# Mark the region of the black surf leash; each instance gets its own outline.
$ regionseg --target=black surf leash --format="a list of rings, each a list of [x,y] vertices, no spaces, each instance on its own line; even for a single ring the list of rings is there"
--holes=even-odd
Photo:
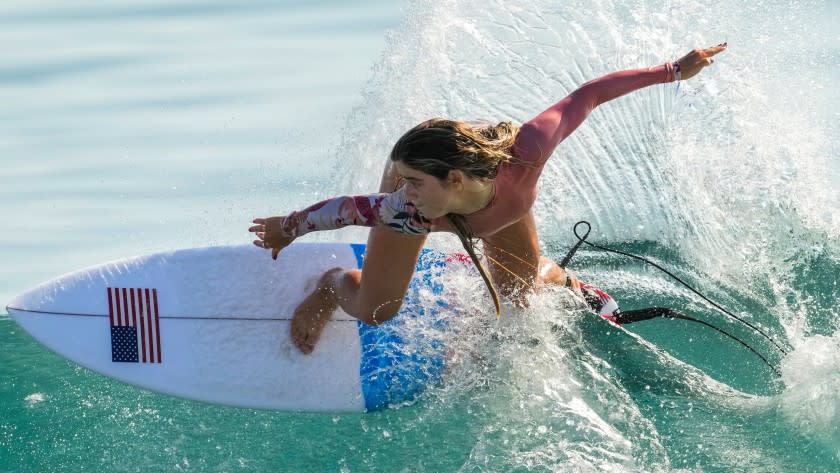
[[[618,324],[626,324],[659,317],[685,320],[698,323],[709,327],[734,340],[749,350],[757,356],[775,373],[781,377],[781,372],[756,350],[745,342],[724,330],[708,322],[685,315],[669,308],[657,307],[650,307],[641,309],[624,311],[619,311],[615,318]]]
[[[629,253],[605,247],[586,241],[591,230],[591,225],[586,221],[579,221],[574,225],[573,232],[578,241],[560,263],[560,268],[565,268],[577,251],[584,243],[596,249],[625,256],[642,261],[660,270],[687,288],[726,315],[742,323],[772,343],[784,356],[788,353],[782,347],[761,329],[746,321],[711,300],[675,275],[649,259]],[[693,321],[707,326],[733,339],[754,353],[766,363],[778,376],[782,374],[767,359],[746,343],[725,331],[707,322],[688,316],[667,308],[652,307],[638,310],[620,311],[616,317],[618,323],[628,323],[660,317]],[[579,235],[578,230],[579,225],[586,225],[586,231],[583,236]]]

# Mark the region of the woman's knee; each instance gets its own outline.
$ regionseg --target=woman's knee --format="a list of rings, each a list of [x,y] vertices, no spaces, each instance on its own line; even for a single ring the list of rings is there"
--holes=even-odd
[[[402,306],[403,299],[401,295],[399,298],[384,301],[379,303],[373,302],[361,304],[356,308],[358,312],[352,315],[366,324],[371,325],[378,325],[388,321],[398,314]]]
[[[540,284],[547,285],[565,283],[566,277],[566,271],[560,267],[556,262],[544,256],[541,256],[539,262],[538,280]]]

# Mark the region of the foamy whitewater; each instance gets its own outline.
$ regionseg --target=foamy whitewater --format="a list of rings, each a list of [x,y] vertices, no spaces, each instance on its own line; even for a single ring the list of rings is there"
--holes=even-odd
[[[366,415],[313,415],[226,409],[142,392],[62,362],[22,334],[6,316],[0,322],[8,341],[0,369],[3,405],[0,409],[0,471],[107,469],[119,471],[281,471],[840,472],[840,326],[837,307],[840,266],[840,119],[840,67],[840,5],[829,1],[703,2],[691,0],[530,2],[410,1],[386,35],[385,46],[345,116],[335,117],[324,107],[317,116],[344,124],[281,138],[295,145],[271,147],[271,130],[248,131],[227,116],[232,135],[209,138],[213,164],[202,164],[202,146],[182,150],[184,176],[195,166],[211,185],[187,191],[193,200],[154,201],[168,223],[185,214],[187,224],[139,230],[105,250],[92,253],[90,264],[121,256],[150,238],[159,247],[247,241],[244,222],[265,212],[282,213],[331,195],[374,192],[391,145],[405,130],[430,117],[524,122],[590,79],[615,70],[656,65],[679,58],[692,48],[730,43],[714,64],[690,81],[647,88],[602,106],[554,153],[543,175],[535,212],[545,253],[560,260],[576,241],[571,228],[580,219],[592,223],[590,241],[645,257],[668,269],[719,304],[767,333],[787,354],[649,265],[592,249],[582,248],[569,266],[584,280],[604,288],[626,309],[667,306],[730,332],[762,354],[782,374],[778,377],[756,354],[705,326],[681,320],[656,319],[616,328],[593,316],[563,289],[550,289],[532,297],[526,310],[506,305],[498,321],[482,281],[466,268],[454,268],[443,280],[452,308],[437,319],[406,319],[404,330],[419,335],[416,349],[422,352],[430,341],[446,343],[449,362],[444,378],[413,403]],[[185,24],[203,24],[205,14],[221,29],[227,14],[250,20],[225,31],[247,44],[262,44],[292,6],[251,5],[204,12],[199,5],[179,13]],[[269,121],[274,109],[303,108],[304,98],[329,95],[315,83],[265,100],[227,95],[239,118],[253,114]],[[220,90],[246,91],[295,78],[293,68],[275,69],[259,80],[229,79],[208,67]],[[364,242],[364,229],[308,235],[309,240]],[[149,144],[133,144],[129,157],[166,150],[150,131]],[[214,32],[184,28],[178,41],[198,45]],[[446,251],[459,249],[452,235],[432,235],[428,245]],[[185,108],[183,123],[199,128],[208,110]],[[136,178],[125,176],[129,197],[112,205],[143,196]],[[128,216],[105,214],[104,224],[119,225]],[[341,47],[342,37],[322,38],[327,49]],[[434,305],[433,296],[420,294],[417,307]],[[276,60],[263,50],[260,64]],[[177,63],[160,52],[161,64]],[[171,230],[176,237],[154,239]],[[352,35],[336,26],[334,35]]]

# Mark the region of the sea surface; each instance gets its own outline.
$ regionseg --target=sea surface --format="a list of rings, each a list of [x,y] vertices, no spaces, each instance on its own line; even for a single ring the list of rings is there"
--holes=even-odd
[[[454,287],[465,312],[449,375],[412,403],[369,414],[307,414],[233,409],[168,397],[132,388],[72,364],[38,344],[6,315],[0,313],[0,472],[336,471],[341,472],[835,472],[840,471],[840,111],[840,2],[826,1],[731,2],[686,0],[496,1],[190,1],[63,2],[47,0],[0,5],[0,223],[0,303],[62,273],[122,257],[187,247],[248,242],[251,218],[295,210],[329,195],[374,191],[391,143],[415,123],[434,116],[523,122],[594,77],[619,69],[652,66],[676,59],[692,48],[728,41],[729,49],[695,80],[647,88],[602,106],[555,152],[544,173],[535,210],[545,253],[560,260],[575,242],[573,223],[588,220],[593,243],[646,257],[768,335],[785,353],[648,263],[588,248],[581,249],[569,267],[612,294],[626,309],[665,306],[730,332],[768,360],[700,322],[660,319],[631,324],[625,334],[573,306],[562,291],[546,291],[522,311],[509,307],[497,322],[480,282]],[[312,240],[364,241],[364,230],[306,236]],[[435,234],[429,245],[456,250],[455,238]]]

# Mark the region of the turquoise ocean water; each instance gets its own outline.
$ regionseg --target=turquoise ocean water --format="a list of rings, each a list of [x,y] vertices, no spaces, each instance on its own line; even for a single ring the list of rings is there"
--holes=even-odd
[[[568,306],[560,293],[536,297],[530,308],[493,320],[481,284],[459,286],[461,302],[476,314],[464,316],[450,374],[415,403],[371,414],[290,414],[219,407],[147,393],[82,369],[42,348],[6,315],[0,315],[0,472],[83,471],[461,471],[840,472],[840,326],[837,306],[840,268],[840,91],[840,4],[832,1],[701,2],[695,1],[588,1],[511,3],[497,1],[229,2],[180,0],[173,2],[29,2],[0,6],[0,41],[5,47],[0,72],[0,209],[5,230],[0,237],[0,302],[64,272],[122,257],[169,249],[250,241],[246,225],[256,216],[299,208],[329,194],[374,191],[390,144],[412,124],[429,117],[524,121],[592,77],[617,69],[653,65],[677,58],[693,47],[729,41],[730,49],[696,80],[646,89],[601,107],[556,153],[545,172],[536,209],[545,252],[559,259],[575,241],[570,228],[581,218],[593,222],[592,241],[648,256],[778,340],[789,353],[785,356],[657,271],[638,262],[583,249],[570,266],[611,293],[627,308],[664,305],[725,328],[751,344],[782,371],[777,377],[753,354],[710,329],[683,321],[656,320],[629,326],[636,339]],[[346,230],[312,239],[364,241],[364,231]],[[434,236],[430,245],[456,249],[454,238]]]

